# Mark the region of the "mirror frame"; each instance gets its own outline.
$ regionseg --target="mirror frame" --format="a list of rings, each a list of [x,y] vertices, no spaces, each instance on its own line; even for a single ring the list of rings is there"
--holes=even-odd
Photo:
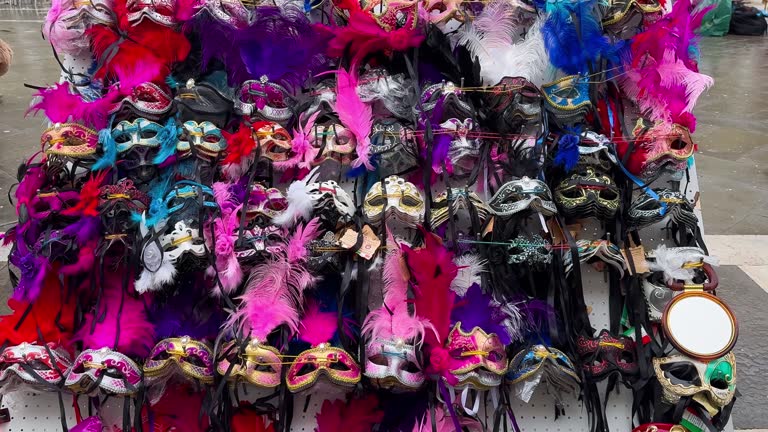
[[[711,294],[701,291],[690,292],[690,291],[676,295],[667,305],[663,313],[661,322],[663,331],[670,342],[675,348],[683,354],[696,359],[704,361],[710,361],[722,357],[732,350],[736,343],[738,338],[739,330],[738,320],[729,306],[721,299]],[[733,329],[729,343],[724,348],[717,352],[709,354],[704,354],[695,352],[688,349],[677,340],[669,329],[668,319],[670,310],[681,301],[691,297],[704,297],[717,304],[724,310],[731,321]]]

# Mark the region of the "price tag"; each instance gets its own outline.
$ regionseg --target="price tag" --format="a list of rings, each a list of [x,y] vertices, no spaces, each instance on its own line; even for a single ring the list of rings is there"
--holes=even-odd
[[[354,252],[360,256],[367,260],[370,260],[379,248],[381,246],[381,242],[371,228],[367,225],[365,225],[362,230],[363,241],[359,249]],[[358,234],[354,229],[347,229],[339,240],[342,247],[346,249],[352,249],[357,244]]]
[[[644,247],[641,245],[639,246],[635,246],[623,249],[621,252],[625,260],[627,270],[632,274],[640,274],[649,273],[650,271],[648,264],[646,260]],[[629,256],[628,258],[627,251],[629,251]]]

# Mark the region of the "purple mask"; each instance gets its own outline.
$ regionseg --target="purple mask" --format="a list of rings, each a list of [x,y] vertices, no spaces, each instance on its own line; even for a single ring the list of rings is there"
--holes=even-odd
[[[68,389],[77,394],[96,394],[100,391],[105,394],[123,396],[129,396],[137,393],[142,384],[142,374],[141,369],[135,362],[125,355],[107,348],[96,350],[89,349],[82,352],[76,359],[66,378],[65,385]]]

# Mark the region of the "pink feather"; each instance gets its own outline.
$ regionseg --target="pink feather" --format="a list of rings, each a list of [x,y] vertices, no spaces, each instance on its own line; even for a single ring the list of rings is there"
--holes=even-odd
[[[400,338],[404,340],[419,344],[423,341],[425,330],[429,327],[437,337],[437,332],[430,322],[411,315],[408,309],[407,293],[409,276],[403,272],[403,252],[399,249],[393,249],[386,256],[383,268],[384,287],[383,292],[383,305],[378,309],[371,311],[367,317],[362,328],[363,334],[368,336],[370,340],[379,339],[390,340],[396,338]]]
[[[452,282],[458,272],[458,267],[453,261],[453,253],[444,247],[435,235],[425,232],[425,246],[419,249],[412,249],[407,246],[402,246],[407,265],[414,281],[415,298],[414,302],[416,315],[420,318],[429,322],[436,329],[436,334],[426,333],[424,340],[426,346],[441,347],[450,330],[450,316],[452,307],[454,303],[455,294],[450,288]]]
[[[97,242],[93,241],[81,247],[78,252],[78,257],[76,262],[68,265],[63,265],[60,269],[61,274],[66,275],[87,274],[92,272],[94,268],[95,258],[96,254]]]
[[[65,19],[72,16],[72,12],[78,10],[73,5],[72,0],[54,0],[46,16],[42,29],[44,37],[59,54],[66,53],[66,54],[77,55],[87,51],[89,47],[89,41],[85,34],[85,26],[82,20],[75,22]]]
[[[69,92],[69,83],[58,83],[51,87],[37,91],[34,96],[41,98],[38,102],[30,107],[26,113],[43,111],[50,121],[54,123],[65,123],[70,121],[80,123],[88,127],[99,130],[105,127],[108,121],[108,112],[121,95],[119,90],[112,90],[103,97],[91,102],[84,101],[81,96]]]
[[[369,171],[374,169],[370,161],[370,134],[373,122],[371,106],[362,102],[357,92],[357,77],[341,68],[337,71],[337,91],[336,110],[339,116],[340,122],[352,132],[356,139],[356,148],[357,158],[351,163],[354,168],[364,165]]]
[[[308,251],[307,247],[310,241],[316,239],[319,233],[320,223],[318,218],[314,218],[305,225],[301,225],[297,227],[295,232],[290,238],[286,250],[288,262],[293,263],[304,260],[308,256]]]
[[[299,126],[293,130],[292,147],[292,152],[295,154],[287,160],[274,162],[274,166],[281,170],[292,168],[306,169],[310,169],[317,156],[319,150],[312,145],[311,137],[315,122],[321,111],[317,111],[307,119],[305,125],[301,128],[301,124],[304,120],[304,114],[300,115]]]
[[[304,341],[310,343],[313,347],[323,343],[329,342],[333,337],[337,330],[337,317],[335,312],[321,312],[319,304],[314,301],[310,301],[306,304],[304,317],[302,318],[299,331],[299,338]]]
[[[85,322],[81,329],[76,336],[76,340],[82,341],[85,348],[90,349],[111,348],[129,356],[144,357],[148,354],[154,342],[154,327],[146,317],[144,301],[122,292],[124,272],[117,272],[106,271],[104,276],[106,280],[103,286],[103,291],[98,310],[86,315]],[[95,319],[97,321],[92,332],[91,327]],[[132,291],[131,284],[128,291]]]

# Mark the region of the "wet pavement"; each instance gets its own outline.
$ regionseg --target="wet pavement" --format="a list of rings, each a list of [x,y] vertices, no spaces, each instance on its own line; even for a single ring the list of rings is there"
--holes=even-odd
[[[707,38],[702,41],[701,71],[715,77],[715,86],[701,98],[696,110],[698,126],[694,137],[699,146],[696,162],[699,176],[706,235],[758,234],[768,235],[768,105],[768,55],[768,39],[760,37],[730,37]],[[39,138],[45,122],[41,117],[24,117],[33,91],[24,87],[24,83],[42,86],[58,81],[59,69],[52,56],[50,47],[40,36],[40,22],[29,22],[34,16],[4,16],[0,13],[0,37],[10,43],[15,52],[14,63],[6,76],[0,78],[0,232],[15,220],[13,209],[4,198],[15,181],[18,165],[39,149]],[[737,429],[768,428],[768,372],[762,359],[768,355],[765,336],[768,332],[768,319],[764,309],[768,303],[767,282],[760,285],[737,265],[728,265],[720,269],[721,289],[719,293],[730,303],[741,321],[741,340],[737,348],[742,396],[736,405],[733,418]],[[6,266],[3,262],[0,271],[0,299],[5,297],[8,287]],[[751,271],[768,275],[768,264]],[[760,254],[758,249],[745,253]]]

